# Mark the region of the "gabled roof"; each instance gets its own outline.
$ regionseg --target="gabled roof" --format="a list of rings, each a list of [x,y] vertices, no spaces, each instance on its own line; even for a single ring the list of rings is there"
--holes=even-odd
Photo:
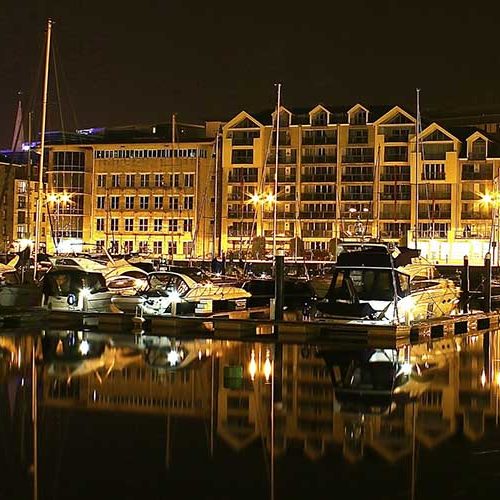
[[[247,128],[247,122],[251,122],[255,128],[259,128],[263,126],[263,122],[262,122],[254,115],[249,114],[246,111],[242,111],[224,125],[223,128],[225,130],[236,128]],[[246,126],[243,127],[237,126],[242,124]]]
[[[420,135],[420,139],[421,141],[430,135],[436,132],[440,133],[445,137],[441,140],[461,141],[459,138],[452,134],[452,133],[435,122],[433,122],[422,131]],[[411,140],[415,142],[415,137]],[[437,139],[440,140],[442,139]]]
[[[391,119],[397,116],[403,116],[408,120],[408,124],[413,124],[417,121],[412,115],[399,106],[396,105],[373,122],[378,125],[387,124],[391,124]],[[405,122],[400,124],[406,124]]]

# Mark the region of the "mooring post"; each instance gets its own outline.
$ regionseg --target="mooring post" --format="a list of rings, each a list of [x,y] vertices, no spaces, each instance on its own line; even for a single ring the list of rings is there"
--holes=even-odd
[[[469,313],[469,299],[470,277],[470,272],[468,256],[466,254],[463,259],[463,268],[461,276],[461,291],[462,313]]]
[[[274,320],[279,321],[283,320],[284,294],[284,255],[276,255],[275,258],[275,309]]]
[[[486,253],[484,262],[485,266],[485,278],[483,282],[484,306],[484,312],[491,312],[491,282],[492,278],[491,259],[491,253]]]

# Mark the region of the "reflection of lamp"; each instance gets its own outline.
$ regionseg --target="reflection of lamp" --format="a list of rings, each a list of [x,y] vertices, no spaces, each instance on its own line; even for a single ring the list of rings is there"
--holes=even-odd
[[[483,369],[481,373],[480,382],[481,380],[481,386],[484,388],[486,384],[486,376],[484,368]]]
[[[248,371],[253,382],[258,374],[264,377],[266,383],[270,383],[272,372],[272,368],[271,353],[270,349],[266,349],[265,360],[262,366],[260,360],[260,354],[259,357],[259,363],[257,363],[254,349],[252,349],[250,361],[248,365]]]

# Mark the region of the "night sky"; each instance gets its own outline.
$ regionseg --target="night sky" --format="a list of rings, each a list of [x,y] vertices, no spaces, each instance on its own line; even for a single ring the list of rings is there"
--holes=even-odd
[[[275,104],[275,81],[283,84],[283,104],[291,106],[312,106],[320,102],[327,104],[399,104],[414,110],[415,88],[420,86],[422,108],[469,106],[500,107],[500,55],[497,42],[499,4],[470,2],[466,7],[454,2],[378,2],[372,0],[297,2],[246,2],[128,1],[33,0],[2,2],[0,21],[0,147],[9,147],[13,131],[18,90],[23,91],[24,110],[34,109],[34,128],[39,131],[42,81],[42,60],[47,17],[54,18],[54,42],[57,71],[52,70],[48,129],[69,129],[167,121],[175,111],[180,121],[229,118],[241,110],[259,111]],[[59,83],[60,99],[55,88],[55,74]]]

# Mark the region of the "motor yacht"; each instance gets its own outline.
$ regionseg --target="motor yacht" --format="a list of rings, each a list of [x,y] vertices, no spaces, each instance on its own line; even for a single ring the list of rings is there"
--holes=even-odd
[[[318,316],[338,319],[349,322],[367,321],[378,324],[392,324],[409,325],[425,319],[454,314],[459,308],[460,288],[452,280],[438,277],[434,266],[419,256],[419,251],[415,250],[394,248],[381,244],[359,245],[347,249],[339,254],[330,287],[324,299],[317,304]]]
[[[247,306],[247,299],[252,295],[241,288],[227,285],[218,285],[209,280],[205,276],[194,273],[186,274],[171,271],[152,272],[148,276],[148,285],[146,291],[137,293],[132,296],[116,296],[112,298],[112,304],[119,310],[123,312],[135,312],[139,309],[145,315],[182,314],[208,315],[217,312],[244,310]]]

